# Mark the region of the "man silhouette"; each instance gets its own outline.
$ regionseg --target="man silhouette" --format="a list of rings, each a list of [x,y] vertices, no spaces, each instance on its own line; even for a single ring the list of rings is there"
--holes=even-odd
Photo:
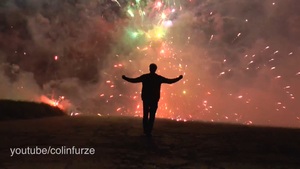
[[[169,79],[155,73],[157,69],[157,65],[153,63],[149,66],[150,73],[141,75],[140,77],[134,78],[130,78],[123,75],[122,78],[127,81],[133,83],[138,83],[142,82],[142,91],[141,95],[143,102],[143,126],[144,132],[147,136],[151,136],[152,131],[155,118],[155,116],[158,106],[158,102],[160,98],[160,92],[161,84],[164,83],[171,84],[176,82],[182,79],[184,77],[181,75],[178,77],[173,79]],[[149,116],[150,113],[150,118]]]

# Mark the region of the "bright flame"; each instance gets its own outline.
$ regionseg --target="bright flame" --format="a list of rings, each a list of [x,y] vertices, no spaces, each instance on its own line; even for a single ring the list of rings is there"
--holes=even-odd
[[[57,107],[64,110],[63,106],[59,103],[63,100],[64,100],[64,96],[59,97],[59,98],[58,100],[52,99],[50,99],[44,95],[43,95],[40,97],[40,101],[43,103],[50,105],[54,107]]]

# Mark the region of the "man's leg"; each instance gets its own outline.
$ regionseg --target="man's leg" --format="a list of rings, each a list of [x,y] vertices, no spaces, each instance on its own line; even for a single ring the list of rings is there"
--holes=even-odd
[[[149,131],[148,117],[149,115],[149,102],[145,101],[143,101],[143,129],[145,134],[147,134]]]
[[[150,117],[148,126],[149,128],[149,134],[151,134],[153,127],[155,119],[156,112],[158,107],[158,102],[154,102],[150,103]]]

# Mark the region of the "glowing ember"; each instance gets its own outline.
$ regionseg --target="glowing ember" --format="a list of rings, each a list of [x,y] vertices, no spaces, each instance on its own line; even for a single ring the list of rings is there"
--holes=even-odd
[[[43,95],[40,97],[40,101],[44,103],[48,104],[55,107],[59,107],[60,109],[64,109],[64,107],[60,104],[65,98],[64,96],[60,96],[58,100],[53,99],[49,99],[49,98]]]
[[[102,1],[93,0],[81,1],[64,1],[54,0],[49,3],[45,1],[27,1],[25,6],[19,1],[4,1],[5,10],[2,17],[6,19],[1,22],[0,43],[3,49],[0,53],[0,80],[1,98],[34,100],[36,96],[45,95],[38,99],[50,105],[65,108],[65,102],[69,101],[74,107],[71,114],[76,115],[83,113],[101,116],[109,114],[142,117],[142,107],[140,97],[140,85],[127,86],[121,78],[122,73],[135,76],[148,72],[148,65],[153,62],[158,65],[158,73],[170,77],[183,74],[185,79],[179,84],[162,87],[157,117],[172,119],[178,121],[199,120],[217,122],[230,122],[251,125],[300,126],[299,121],[300,71],[299,67],[300,37],[300,12],[296,7],[300,5],[300,1],[295,0],[259,1],[242,0],[236,1],[203,0],[199,1],[187,0],[118,0]]]

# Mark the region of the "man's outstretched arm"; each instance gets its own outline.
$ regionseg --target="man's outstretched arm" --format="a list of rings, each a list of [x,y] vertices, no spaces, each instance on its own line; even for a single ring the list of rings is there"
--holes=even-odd
[[[175,83],[182,79],[183,77],[181,74],[179,77],[172,79],[164,78],[163,76],[163,83],[165,83],[170,84]]]
[[[142,82],[142,76],[135,78],[131,78],[127,77],[124,75],[123,74],[122,78],[127,81],[133,83],[137,83]]]

